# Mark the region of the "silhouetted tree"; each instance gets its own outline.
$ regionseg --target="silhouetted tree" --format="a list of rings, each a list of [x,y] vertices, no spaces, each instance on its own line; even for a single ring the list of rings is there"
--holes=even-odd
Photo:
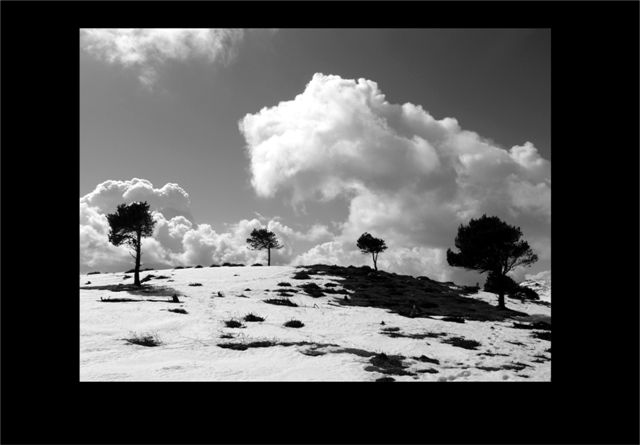
[[[139,276],[141,253],[141,242],[143,237],[151,236],[155,223],[150,212],[148,202],[134,202],[130,204],[122,204],[118,205],[116,212],[107,216],[110,227],[109,240],[114,245],[119,246],[124,244],[129,246],[133,250],[135,254],[130,253],[135,260],[134,279],[134,283],[137,287],[141,285]]]
[[[268,249],[268,266],[270,266],[270,249],[279,249],[283,247],[283,246],[277,238],[275,233],[270,231],[264,227],[260,229],[255,229],[251,232],[250,237],[246,239],[247,242],[252,250],[257,250]]]
[[[519,227],[511,226],[496,217],[484,215],[477,219],[471,219],[468,225],[460,225],[455,240],[455,246],[459,249],[460,253],[454,253],[451,249],[447,249],[447,262],[452,266],[489,273],[488,281],[489,286],[499,297],[499,308],[505,308],[504,294],[510,291],[510,282],[506,274],[519,266],[529,266],[539,259],[525,240],[521,240],[522,233]]]
[[[357,246],[361,251],[361,252],[366,254],[371,253],[375,270],[377,271],[377,262],[378,254],[383,251],[387,249],[387,247],[384,240],[373,237],[370,233],[364,232],[357,241]]]

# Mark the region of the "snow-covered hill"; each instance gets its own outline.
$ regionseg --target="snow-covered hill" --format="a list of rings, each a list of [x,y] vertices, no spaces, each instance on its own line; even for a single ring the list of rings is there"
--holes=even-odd
[[[521,286],[527,287],[532,289],[537,292],[539,296],[541,301],[551,302],[551,276],[550,272],[543,272],[536,275],[527,275],[525,280],[520,283]]]
[[[550,309],[548,305],[508,299],[509,312],[497,310],[495,295],[436,281],[373,271],[368,268],[342,267],[317,265],[304,268],[285,266],[170,269],[144,272],[141,277],[153,276],[141,291],[132,289],[130,274],[116,273],[80,276],[80,373],[82,381],[135,380],[178,381],[375,381],[380,379],[404,381],[511,380],[550,381]],[[151,347],[128,342],[128,338],[154,336],[161,344]],[[295,319],[303,323],[302,327],[286,327],[284,323]],[[260,317],[265,321],[244,321],[249,314]],[[286,301],[293,305],[279,305],[267,300]],[[171,303],[173,294],[178,294],[179,303]],[[241,327],[232,327],[231,320],[240,321]]]

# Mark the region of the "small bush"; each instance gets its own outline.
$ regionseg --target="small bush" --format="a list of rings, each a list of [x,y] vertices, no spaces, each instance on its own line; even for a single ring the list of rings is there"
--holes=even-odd
[[[249,288],[247,288],[243,291],[251,291],[251,289]]]
[[[392,377],[386,376],[384,377],[383,377],[376,379],[376,382],[393,382],[396,380]]]
[[[286,298],[281,298],[277,299],[273,298],[275,299],[270,299],[262,300],[266,303],[276,305],[287,306],[294,307],[298,307],[298,305],[290,300]]]
[[[464,318],[455,316],[446,316],[448,317],[443,317],[441,320],[443,321],[461,323],[465,323],[465,322]]]
[[[293,319],[288,321],[283,325],[286,327],[296,328],[300,328],[304,326],[304,325],[301,321]]]
[[[452,345],[458,347],[471,350],[475,350],[482,344],[474,340],[469,340],[462,337],[452,337],[447,339],[443,340],[444,343],[447,343]]]
[[[143,335],[134,334],[133,337],[125,339],[128,343],[133,344],[150,347],[159,346],[161,342],[155,334],[141,334]]]
[[[532,336],[539,339],[549,341],[551,341],[551,331],[534,331],[533,333],[532,331]]]
[[[202,286],[202,284],[200,283],[190,283],[187,285],[194,287]]]
[[[173,269],[175,270],[184,269],[184,267],[182,266],[178,266]]]
[[[224,322],[226,326],[226,327],[233,328],[243,328],[244,326],[240,321],[233,319],[232,319]]]
[[[95,271],[87,273],[87,275],[93,275],[100,274],[102,273],[98,271]]]
[[[201,268],[204,266],[200,265],[196,265],[198,266],[195,266],[195,268]]]
[[[124,275],[123,278],[123,280],[126,279],[132,278],[128,275]]]
[[[255,267],[260,266],[264,266],[260,263],[255,263],[251,265]]]
[[[220,265],[218,264],[214,264],[216,263],[210,265],[212,266],[209,267],[220,267]]]
[[[261,322],[265,320],[264,318],[256,315],[252,313],[248,313],[244,318],[244,321],[249,322]]]
[[[182,309],[168,309],[169,312],[171,312],[183,314],[188,314],[188,312],[186,310]]]
[[[305,279],[309,279],[311,278],[309,274],[305,271],[299,271],[295,273],[293,277],[295,279],[301,279],[299,280]]]
[[[276,285],[283,287],[290,287],[291,285],[290,283],[286,282],[280,282]]]

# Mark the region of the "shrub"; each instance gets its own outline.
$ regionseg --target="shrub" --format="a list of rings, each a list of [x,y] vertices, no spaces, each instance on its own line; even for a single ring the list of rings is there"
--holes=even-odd
[[[202,286],[202,284],[200,283],[190,283],[187,285],[194,287]]]
[[[265,320],[264,318],[256,315],[252,313],[248,313],[244,318],[245,321],[248,322],[261,322]]]
[[[309,279],[311,278],[309,274],[305,271],[299,271],[295,273],[293,277],[295,279]]]
[[[186,310],[182,309],[168,309],[169,312],[171,312],[183,314],[188,314],[188,312]]]
[[[220,267],[220,265],[214,263],[213,265],[212,263],[210,267]]]
[[[293,319],[288,321],[283,325],[286,327],[296,328],[300,328],[304,326],[304,325],[301,321]]]
[[[283,287],[287,287],[291,286],[291,284],[287,282],[280,282],[276,285]]]
[[[130,338],[125,339],[128,343],[133,344],[150,347],[157,346],[162,344],[157,335],[153,334],[143,334],[139,335],[135,334]]]
[[[264,266],[260,263],[255,263],[251,265],[255,267],[260,266]]]
[[[174,270],[183,269],[184,269],[184,266],[178,266],[174,268]]]
[[[196,265],[198,266],[195,266],[195,268],[201,268],[204,266],[200,265]]]
[[[224,322],[226,326],[226,327],[233,328],[243,328],[244,326],[240,321],[233,319],[232,319]]]
[[[462,337],[452,337],[447,339],[443,340],[444,343],[447,343],[457,347],[473,350],[477,349],[482,344],[474,340],[469,340]]]
[[[98,271],[95,271],[87,273],[87,275],[91,275],[100,274],[102,273]]]
[[[533,333],[532,331],[532,336],[539,339],[549,341],[551,341],[551,331],[534,331]]]
[[[393,382],[396,380],[392,377],[386,376],[384,377],[383,377],[376,379],[376,382]]]
[[[262,300],[266,303],[277,305],[295,307],[299,306],[298,305],[287,298],[281,298],[277,299],[273,298],[275,299],[270,299]]]

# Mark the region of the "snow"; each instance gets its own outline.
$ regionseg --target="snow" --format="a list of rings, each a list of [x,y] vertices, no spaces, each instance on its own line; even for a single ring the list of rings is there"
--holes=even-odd
[[[341,278],[327,275],[312,275],[312,280],[298,280],[291,278],[298,269],[290,266],[228,267],[150,271],[141,274],[165,275],[171,279],[151,279],[148,284],[169,286],[179,292],[181,303],[170,303],[167,296],[142,297],[124,292],[90,289],[86,287],[131,283],[131,279],[123,280],[123,273],[80,275],[80,381],[373,381],[387,375],[371,367],[371,354],[402,355],[408,375],[391,375],[396,381],[551,381],[550,341],[533,337],[531,329],[514,329],[514,322],[550,321],[550,305],[507,299],[507,306],[530,316],[499,321],[479,321],[467,319],[465,323],[446,322],[436,315],[430,318],[408,318],[383,308],[339,305],[335,302],[344,295],[328,295],[315,299],[295,287],[312,281],[322,287],[329,281],[340,282]],[[280,306],[264,303],[265,298],[280,298],[274,291],[282,281],[290,283],[297,292],[290,298],[298,307]],[[163,344],[153,347],[130,344],[125,340],[134,334],[156,334]],[[220,343],[247,343],[264,340],[273,341],[276,345],[242,350],[221,348]],[[245,328],[227,328],[223,321],[242,318],[250,312],[265,318],[264,322],[243,322]],[[453,336],[481,342],[477,350],[469,350],[443,342]],[[479,292],[468,297],[495,304],[497,299],[494,294]],[[291,318],[304,322],[303,328],[287,328],[282,325]],[[102,302],[101,298],[133,298],[135,302]],[[428,332],[445,334],[439,337],[408,338]],[[399,337],[391,337],[381,331],[396,327]],[[439,360],[439,365],[414,359],[423,356]],[[173,313],[166,309],[184,308],[188,314]],[[235,338],[220,338],[229,333]],[[202,283],[198,288],[189,283]],[[515,363],[518,369],[508,369]],[[219,290],[225,297],[217,297]]]

